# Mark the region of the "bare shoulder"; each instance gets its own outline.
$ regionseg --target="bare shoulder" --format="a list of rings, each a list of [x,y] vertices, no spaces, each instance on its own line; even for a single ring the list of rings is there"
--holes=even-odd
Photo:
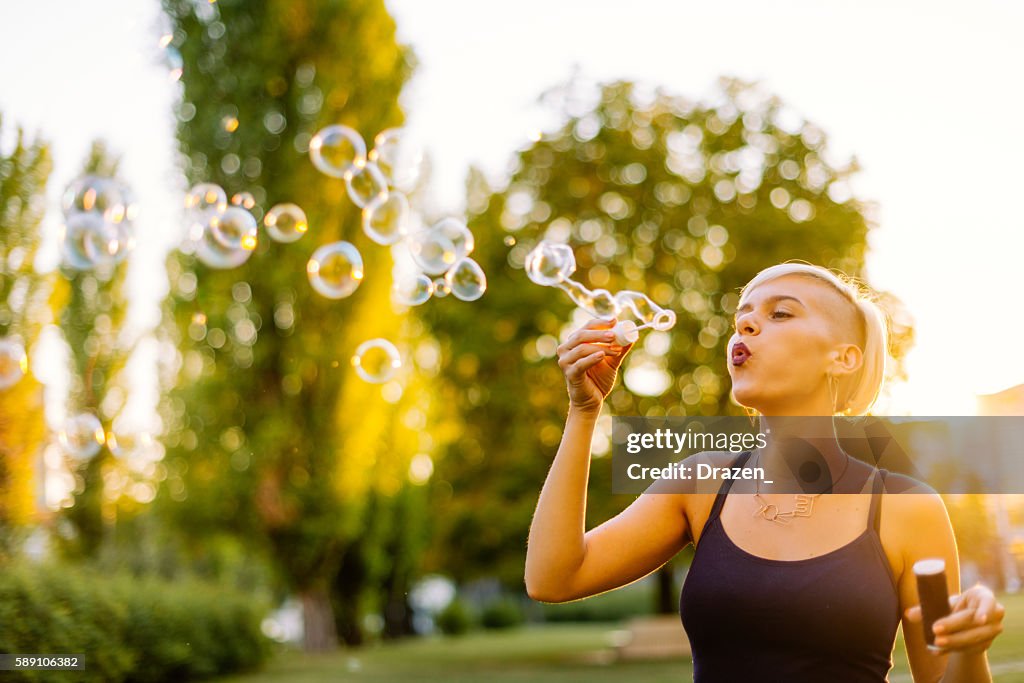
[[[924,545],[929,545],[939,538],[945,538],[950,532],[950,523],[945,503],[940,495],[929,485],[906,475],[892,473],[885,478],[885,495],[882,502],[883,508],[882,523],[891,538],[897,541],[900,547],[905,551],[921,548]]]
[[[660,480],[651,485],[644,495],[653,494],[672,496],[672,505],[685,519],[692,540],[699,537],[704,522],[708,517],[721,483],[720,479],[704,479],[694,478],[687,480]],[[697,472],[699,464],[715,468],[727,468],[733,465],[742,454],[726,451],[705,451],[688,456],[679,462],[691,472]]]

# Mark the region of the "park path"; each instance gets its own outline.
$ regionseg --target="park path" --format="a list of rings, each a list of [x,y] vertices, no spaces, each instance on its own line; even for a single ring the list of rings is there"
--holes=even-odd
[[[990,670],[993,676],[994,681],[998,681],[1001,674],[1020,673],[1024,672],[1024,660],[1017,661],[994,663],[990,664]],[[909,673],[894,675],[889,679],[890,683],[913,683],[913,679]]]

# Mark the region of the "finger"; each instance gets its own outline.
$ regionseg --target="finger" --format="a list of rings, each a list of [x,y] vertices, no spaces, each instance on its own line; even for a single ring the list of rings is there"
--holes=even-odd
[[[994,595],[989,591],[985,591],[983,594],[979,595],[974,610],[974,619],[976,624],[984,624],[992,619],[997,603]]]
[[[573,346],[580,343],[609,342],[615,339],[615,333],[608,329],[581,329],[571,334],[566,343]]]
[[[614,326],[617,321],[616,317],[612,316],[613,317],[597,317],[587,322],[581,329],[609,329]]]
[[[942,618],[935,621],[933,625],[933,630],[936,634],[941,633],[951,633],[971,628],[975,621],[975,610],[969,607],[952,613]]]
[[[943,649],[952,650],[962,649],[987,643],[991,641],[1002,632],[1002,623],[997,623],[971,628],[967,630],[936,636],[935,645]]]
[[[919,605],[907,609],[904,613],[904,617],[910,622],[917,623],[922,621],[922,616],[921,609]]]
[[[600,351],[586,356],[572,364],[566,371],[566,376],[569,380],[574,381],[581,377],[592,367],[601,361],[604,357],[604,352]]]
[[[572,364],[585,357],[598,352],[606,353],[608,349],[592,344],[582,344],[577,346],[564,355],[560,357],[559,363],[564,369],[572,365]]]

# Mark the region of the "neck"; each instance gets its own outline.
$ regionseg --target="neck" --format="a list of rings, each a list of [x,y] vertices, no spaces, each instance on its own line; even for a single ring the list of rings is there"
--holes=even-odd
[[[765,470],[765,480],[773,483],[760,485],[761,492],[796,493],[819,493],[831,489],[831,485],[843,476],[849,463],[849,457],[842,449],[837,439],[832,418],[824,416],[799,417],[781,416],[762,416],[760,429],[765,435],[766,446],[756,454],[757,464]]]

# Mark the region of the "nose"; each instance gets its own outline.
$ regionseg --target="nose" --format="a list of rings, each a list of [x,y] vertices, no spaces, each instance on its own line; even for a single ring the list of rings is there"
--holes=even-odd
[[[754,315],[753,311],[749,311],[737,317],[736,322],[736,330],[738,334],[752,336],[759,334],[759,325]]]

